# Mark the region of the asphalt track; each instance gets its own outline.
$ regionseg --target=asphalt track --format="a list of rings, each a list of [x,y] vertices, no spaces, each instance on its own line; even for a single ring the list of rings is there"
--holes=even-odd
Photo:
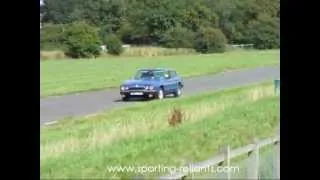
[[[112,107],[127,105],[132,104],[132,102],[124,102],[120,101],[119,89],[114,89],[112,90],[105,90],[68,95],[57,97],[51,97],[40,99],[40,125],[49,123],[71,116],[80,116],[92,114],[104,110],[106,110]],[[280,67],[261,67],[259,68],[233,71],[221,73],[214,75],[190,78],[191,79],[184,79],[185,87],[183,91],[183,95],[189,95],[201,92],[210,91],[216,91],[221,89],[234,87],[267,80],[272,80],[280,77]]]

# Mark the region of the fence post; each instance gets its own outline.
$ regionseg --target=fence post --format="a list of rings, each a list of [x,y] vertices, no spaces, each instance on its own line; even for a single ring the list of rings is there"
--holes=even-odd
[[[226,165],[228,168],[229,170],[230,164],[230,146],[228,145],[226,146],[222,149],[222,151],[224,155],[224,162],[221,164],[218,165]],[[231,178],[231,172],[230,171],[226,172],[227,174],[227,180],[230,180]]]
[[[275,167],[274,165],[276,174],[276,179],[280,179],[280,140],[276,142],[275,145],[276,154],[275,159],[276,157],[275,162]],[[278,130],[277,129],[277,134],[280,135],[280,126]]]
[[[274,82],[274,89],[275,95],[279,95],[280,93],[280,77],[279,79],[275,79]]]
[[[259,149],[258,140],[256,138],[253,140],[255,147],[254,145],[254,149],[250,152],[248,154],[248,169],[247,167],[248,175],[248,179],[259,179]]]

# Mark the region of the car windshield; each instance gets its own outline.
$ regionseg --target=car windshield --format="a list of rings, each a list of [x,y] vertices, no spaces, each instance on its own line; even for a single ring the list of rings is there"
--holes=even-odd
[[[136,74],[134,78],[136,80],[160,80],[163,76],[164,78],[164,72],[159,70],[139,70]]]

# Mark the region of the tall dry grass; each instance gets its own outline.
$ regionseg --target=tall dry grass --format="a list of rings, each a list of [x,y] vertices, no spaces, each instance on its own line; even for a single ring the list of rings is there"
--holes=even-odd
[[[194,49],[180,48],[169,48],[153,47],[149,47],[145,46],[147,47],[134,47],[126,48],[122,55],[123,56],[139,56],[144,57],[163,56],[182,55],[192,54],[196,54],[196,52]]]
[[[163,56],[184,55],[193,54],[197,54],[195,50],[194,49],[178,48],[177,49],[171,48],[151,47],[146,46],[144,47],[131,47],[125,48],[123,53],[119,56],[134,57],[150,57]],[[63,51],[56,50],[54,51],[40,51],[40,60],[57,60],[68,59],[67,55],[66,57]],[[115,57],[110,55],[106,53],[102,53],[100,57],[102,58],[105,57]]]
[[[58,60],[67,59],[67,58],[64,53],[65,52],[58,50],[54,50],[56,51],[40,51],[40,60]]]

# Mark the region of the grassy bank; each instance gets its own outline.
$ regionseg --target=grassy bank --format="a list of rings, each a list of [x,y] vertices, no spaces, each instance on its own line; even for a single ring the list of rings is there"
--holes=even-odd
[[[275,169],[276,155],[276,151],[274,146],[271,145],[266,147],[262,148],[259,149],[259,173],[260,179],[275,179],[275,175],[276,173]],[[248,157],[246,153],[238,158],[233,158],[230,163],[230,167],[232,167],[231,172],[231,179],[237,180],[242,179],[247,179],[248,175],[247,173],[250,167],[248,164],[252,160],[248,159]],[[208,172],[202,171],[201,173],[197,172],[190,175],[187,179],[213,179],[218,180],[227,179],[227,173],[225,172],[221,172],[217,171],[213,172]]]
[[[170,166],[180,166],[190,162],[205,160],[213,156],[222,145],[229,144],[234,148],[250,143],[253,137],[263,138],[273,135],[279,122],[279,98],[273,96],[273,87],[270,83],[222,91],[217,93],[210,93],[178,99],[169,99],[165,101],[155,101],[143,103],[132,107],[114,110],[85,118],[70,120],[47,127],[41,127],[40,152],[40,168],[41,178],[104,178],[140,176],[132,172],[112,173],[107,168],[111,166],[156,166],[160,164]],[[169,127],[167,120],[173,106],[181,108],[183,115],[182,125],[176,127]]]
[[[99,59],[91,60],[81,60],[47,61],[40,62],[41,70],[41,78],[40,83],[41,97],[92,90],[114,87],[118,87],[121,82],[133,76],[137,68],[148,67],[167,67],[176,69],[182,76],[187,77],[222,72],[228,70],[243,68],[249,68],[268,65],[279,65],[279,50],[271,50],[269,51],[233,51],[222,54],[206,55],[165,56],[163,57],[124,57]]]

